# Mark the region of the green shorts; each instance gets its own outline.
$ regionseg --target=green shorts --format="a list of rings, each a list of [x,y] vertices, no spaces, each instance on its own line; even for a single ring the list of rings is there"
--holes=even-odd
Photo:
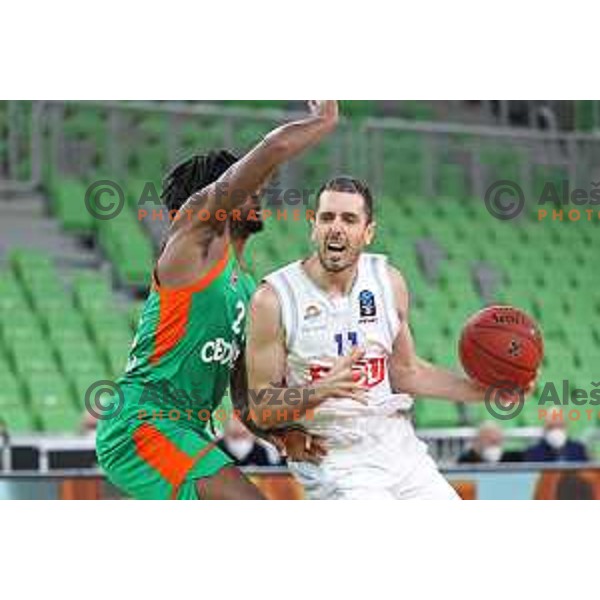
[[[197,479],[213,476],[224,467],[233,464],[233,460],[217,446],[215,441],[205,434],[189,428],[182,427],[180,423],[167,420],[140,420],[135,417],[128,418],[120,417],[98,422],[96,448],[99,463],[110,481],[129,496],[138,499],[198,499],[196,484]]]

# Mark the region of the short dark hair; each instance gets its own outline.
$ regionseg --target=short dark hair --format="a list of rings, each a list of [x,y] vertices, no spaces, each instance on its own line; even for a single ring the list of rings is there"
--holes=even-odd
[[[196,155],[174,167],[165,178],[161,197],[168,210],[179,210],[191,195],[199,191],[218,180],[223,173],[231,166],[238,161],[238,157],[227,150],[216,150],[204,155]]]
[[[365,211],[367,216],[367,222],[370,223],[373,219],[373,208],[374,200],[371,191],[365,182],[353,177],[345,175],[340,175],[331,179],[321,186],[317,194],[316,201],[316,209],[318,212],[320,199],[323,192],[328,191],[334,191],[360,194],[363,198]]]

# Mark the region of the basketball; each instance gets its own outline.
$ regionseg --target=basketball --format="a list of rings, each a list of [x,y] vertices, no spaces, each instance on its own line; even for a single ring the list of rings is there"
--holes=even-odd
[[[473,379],[485,386],[494,385],[500,382],[510,382],[525,389],[535,378],[537,370],[543,358],[543,339],[540,329],[534,319],[520,309],[510,306],[490,306],[476,313],[465,323],[459,343],[459,356],[465,372]]]

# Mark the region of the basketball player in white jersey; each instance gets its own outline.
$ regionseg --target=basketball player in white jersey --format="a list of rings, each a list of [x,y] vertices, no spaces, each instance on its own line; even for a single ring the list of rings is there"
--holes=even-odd
[[[409,418],[414,396],[440,397],[453,401],[483,401],[486,389],[463,377],[417,357],[408,323],[409,297],[403,276],[381,255],[362,253],[374,238],[373,199],[367,186],[350,177],[338,177],[328,182],[318,194],[312,237],[317,251],[306,260],[294,262],[266,277],[253,298],[247,350],[249,388],[255,391],[250,409],[259,427],[272,428],[295,421],[313,435],[316,443],[322,446],[321,462],[288,462],[291,471],[303,485],[308,499],[388,498],[399,499],[455,499],[459,496],[440,474],[424,443],[417,439]],[[288,388],[299,388],[300,395],[280,394],[279,406],[266,406],[257,401],[256,390],[271,389],[274,382]],[[307,402],[304,390],[314,390]]]

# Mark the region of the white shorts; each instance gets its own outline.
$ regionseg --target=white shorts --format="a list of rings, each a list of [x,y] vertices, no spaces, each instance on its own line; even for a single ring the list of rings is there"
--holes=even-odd
[[[304,487],[306,497],[310,499],[409,499],[455,500],[460,498],[441,474],[428,452],[426,444],[417,438],[411,423],[405,416],[396,415],[388,417],[377,417],[343,418],[312,431],[326,437],[329,453],[319,466],[308,463],[289,462],[289,469]]]

